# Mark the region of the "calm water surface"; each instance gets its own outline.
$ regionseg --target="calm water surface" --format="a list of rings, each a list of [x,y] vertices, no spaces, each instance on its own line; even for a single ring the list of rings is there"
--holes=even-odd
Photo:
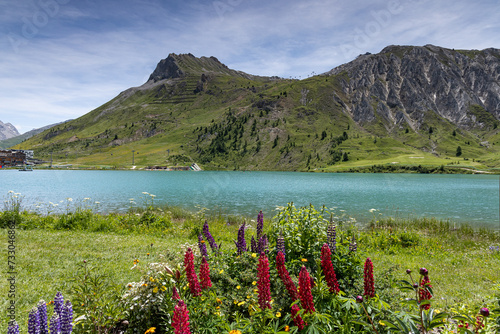
[[[49,202],[58,203],[58,211],[66,207],[67,198],[72,198],[74,203],[85,198],[100,202],[98,210],[124,212],[129,208],[132,197],[138,205],[144,204],[144,191],[155,195],[155,204],[169,204],[195,210],[197,205],[225,213],[255,216],[261,208],[268,217],[273,216],[275,207],[292,201],[297,205],[309,205],[335,207],[338,214],[344,213],[362,221],[369,221],[373,216],[369,209],[376,209],[385,216],[414,217],[434,217],[480,225],[499,226],[499,177],[487,175],[431,175],[409,174],[342,174],[275,172],[217,172],[107,171],[37,170],[30,172],[20,172],[16,170],[1,170],[0,175],[0,196],[6,196],[10,189],[24,195],[23,203],[25,207],[41,204],[42,209],[49,207]]]

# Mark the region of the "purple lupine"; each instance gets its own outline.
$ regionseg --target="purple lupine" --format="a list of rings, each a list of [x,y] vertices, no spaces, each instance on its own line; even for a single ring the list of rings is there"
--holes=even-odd
[[[203,234],[205,237],[205,238],[209,243],[213,253],[217,254],[219,251],[218,247],[214,239],[209,231],[209,228],[207,220],[206,220],[203,226]]]
[[[53,334],[59,334],[61,331],[60,317],[59,316],[55,311],[50,320],[50,333]]]
[[[39,316],[38,309],[39,308],[35,307],[30,311],[28,319],[28,334],[40,334],[40,329]]]
[[[240,255],[245,252],[247,251],[247,249],[245,237],[245,221],[240,227],[238,231],[238,239],[236,243],[236,246],[238,255]]]
[[[268,239],[266,234],[264,234],[259,240],[258,247],[257,249],[259,254],[265,252],[265,253],[269,252],[268,243]]]
[[[282,232],[280,232],[280,234],[278,238],[276,243],[276,247],[277,253],[281,252],[286,260],[285,243],[285,241]]]
[[[355,239],[356,238],[352,237],[349,247],[349,252],[356,252],[357,248],[357,244]]]
[[[200,252],[203,258],[204,257],[208,257],[208,254],[205,241],[203,239],[202,234],[199,234],[198,239],[198,245]]]
[[[47,315],[47,306],[44,300],[40,300],[37,306],[38,310],[39,318],[40,330],[40,334],[48,334],[48,327],[47,320],[48,322]]]
[[[70,301],[66,301],[65,305],[63,307],[63,311],[61,321],[61,334],[71,334],[72,332],[73,311],[71,302]]]
[[[262,211],[260,211],[257,218],[257,240],[260,240],[262,235],[263,227],[263,215]]]
[[[334,222],[333,223],[333,219],[328,226],[327,231],[327,243],[329,247],[332,252],[335,252],[336,248],[336,226]]]
[[[253,253],[257,253],[258,247],[257,248],[257,243],[254,237],[255,236],[252,236],[251,241],[251,252]]]
[[[61,292],[57,292],[55,297],[54,300],[54,310],[57,314],[58,312],[59,317],[62,317],[62,312],[64,303],[64,299],[62,294]]]
[[[7,334],[19,334],[19,326],[15,320],[9,325]]]

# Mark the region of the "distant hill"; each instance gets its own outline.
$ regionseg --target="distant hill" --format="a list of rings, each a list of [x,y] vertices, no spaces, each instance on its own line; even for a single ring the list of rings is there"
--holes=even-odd
[[[107,103],[77,119],[54,127],[25,141],[16,147],[35,150],[35,155],[44,158],[53,153],[55,159],[69,163],[98,166],[129,167],[133,163],[140,166],[197,163],[210,169],[281,170],[343,170],[378,164],[393,166],[403,165],[418,166],[460,165],[483,169],[500,167],[499,151],[500,87],[500,49],[456,50],[427,45],[425,46],[389,46],[377,54],[365,54],[326,73],[299,80],[256,76],[230,69],[213,57],[196,57],[190,54],[171,54],[160,62],[145,84],[126,90]]]
[[[19,135],[19,133],[17,129],[10,123],[3,123],[1,120],[0,123],[0,140],[8,139]]]
[[[6,149],[19,144],[25,140],[30,138],[37,134],[38,134],[54,126],[68,122],[69,121],[64,121],[66,122],[61,122],[49,125],[36,129],[34,129],[23,134],[18,134],[17,136],[9,138],[9,139],[0,140],[0,149]]]

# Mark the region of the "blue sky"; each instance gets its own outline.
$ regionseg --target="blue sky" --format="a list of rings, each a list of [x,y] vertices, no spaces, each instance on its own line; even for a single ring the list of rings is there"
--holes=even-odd
[[[323,73],[366,52],[376,53],[389,44],[420,45],[431,44],[458,49],[500,48],[500,1],[438,0],[311,0],[307,1],[285,0],[266,1],[256,0],[186,0],[180,1],[156,0],[0,0],[0,121],[13,123],[21,133],[49,124],[79,117],[111,99],[125,89],[143,84],[160,60],[170,53],[191,53],[197,56],[214,56],[231,68],[258,75],[304,78],[314,73]]]

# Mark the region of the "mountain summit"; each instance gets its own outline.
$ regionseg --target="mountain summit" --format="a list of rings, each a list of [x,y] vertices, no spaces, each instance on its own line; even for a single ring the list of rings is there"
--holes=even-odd
[[[12,138],[17,136],[20,135],[20,134],[16,128],[10,123],[3,123],[1,120],[0,123],[0,140],[3,140]]]
[[[500,116],[500,53],[499,49],[473,50],[456,50],[427,45],[423,46],[388,46],[377,54],[365,54],[326,73],[301,80],[256,76],[229,68],[214,57],[196,57],[191,54],[172,54],[160,61],[146,83],[141,86],[128,89],[107,103],[75,120],[54,127],[20,144],[18,148],[30,148],[43,158],[56,151],[68,161],[91,164],[97,161],[107,165],[124,166],[130,163],[129,152],[134,151],[134,164],[158,165],[197,162],[207,168],[228,169],[306,170],[317,169],[336,170],[376,164],[449,165],[457,158],[464,159],[472,167],[491,168],[500,166],[500,135],[498,127]]]

